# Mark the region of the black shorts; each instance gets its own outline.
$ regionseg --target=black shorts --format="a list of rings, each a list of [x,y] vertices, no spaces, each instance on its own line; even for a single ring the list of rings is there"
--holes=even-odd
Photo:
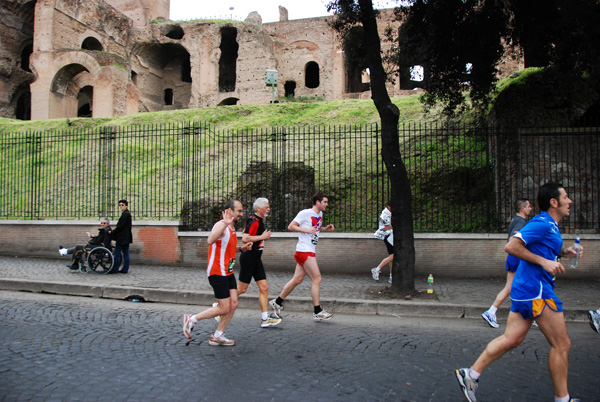
[[[234,275],[232,274],[227,276],[213,275],[208,277],[209,282],[213,289],[214,293],[216,299],[225,299],[230,298],[230,289],[237,289],[237,283]]]
[[[389,255],[395,254],[394,253],[393,245],[388,242],[388,237],[390,236],[386,236],[384,240],[383,241],[386,246],[388,252],[388,256]]]
[[[240,256],[240,266],[239,281],[248,284],[251,282],[252,278],[257,282],[261,280],[266,280],[266,275],[264,267],[261,258],[261,253],[247,252],[243,252]]]

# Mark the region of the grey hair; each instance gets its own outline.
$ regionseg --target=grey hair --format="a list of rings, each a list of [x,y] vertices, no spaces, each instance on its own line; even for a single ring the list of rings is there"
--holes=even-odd
[[[269,201],[268,199],[263,197],[258,197],[254,202],[253,207],[255,211],[259,208],[264,207],[267,203],[268,205]]]
[[[103,222],[101,221],[105,221],[110,224],[110,222],[109,218],[105,217],[102,217],[100,221]]]

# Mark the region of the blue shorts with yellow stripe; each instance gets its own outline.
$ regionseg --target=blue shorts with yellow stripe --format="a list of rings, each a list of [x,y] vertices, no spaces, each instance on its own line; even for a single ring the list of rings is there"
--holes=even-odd
[[[537,299],[525,301],[512,301],[511,306],[511,311],[516,313],[520,313],[524,319],[534,319],[542,314],[545,308],[547,307],[556,312],[563,312],[562,302],[558,298],[554,299]]]

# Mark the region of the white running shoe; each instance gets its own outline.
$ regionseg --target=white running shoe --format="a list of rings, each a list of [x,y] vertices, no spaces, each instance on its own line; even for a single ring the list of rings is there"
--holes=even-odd
[[[223,335],[222,335],[218,338],[213,335],[209,338],[209,345],[214,346],[231,346],[235,345],[235,341],[227,338]]]
[[[269,303],[269,305],[273,308],[274,312],[274,313],[278,318],[282,318],[283,317],[281,313],[282,310],[284,309],[283,306],[279,305],[276,303],[276,299],[272,299]]]
[[[499,326],[499,324],[497,322],[496,316],[492,314],[488,311],[485,311],[481,316],[490,326],[494,328],[498,328]]]
[[[264,328],[271,326],[275,326],[279,324],[282,320],[282,319],[278,317],[271,316],[265,320],[261,320],[261,327]]]
[[[388,281],[389,284],[392,284],[392,275],[390,275]]]
[[[469,375],[469,368],[464,368],[462,369],[458,369],[455,371],[458,382],[465,397],[469,402],[476,402],[475,392],[478,387],[478,380],[473,380]]]
[[[334,317],[334,315],[329,313],[324,310],[322,310],[317,314],[313,314],[313,317],[315,321],[320,321],[329,320]]]
[[[187,339],[191,339],[192,338],[192,334],[191,333],[194,327],[194,325],[191,319],[192,315],[193,314],[185,314],[183,317],[183,331],[184,335]]]
[[[380,269],[377,267],[371,269],[372,276],[375,281],[379,281],[379,277]]]
[[[588,316],[590,325],[596,332],[600,332],[600,310],[589,310],[588,312]]]
[[[221,320],[221,315],[217,315],[219,316],[215,316],[214,319],[218,322],[222,321]],[[216,307],[220,304],[218,302],[214,302],[212,305],[212,307]]]
[[[60,248],[59,250],[59,254],[62,256],[66,256],[68,252],[69,251],[65,248]]]

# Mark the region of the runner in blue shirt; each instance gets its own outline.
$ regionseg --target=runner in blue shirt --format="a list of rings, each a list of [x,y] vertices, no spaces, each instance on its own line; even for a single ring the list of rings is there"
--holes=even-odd
[[[567,402],[576,400],[570,398],[567,385],[568,365],[568,356],[571,343],[567,331],[561,302],[554,292],[554,276],[565,272],[565,268],[560,262],[558,257],[573,257],[577,254],[572,247],[564,248],[558,225],[559,221],[570,215],[570,207],[572,203],[562,185],[554,183],[547,183],[541,187],[538,193],[538,202],[541,213],[535,217],[516,235],[512,237],[505,247],[505,251],[521,260],[512,285],[511,296],[511,309],[504,334],[490,342],[471,368],[456,369],[456,376],[462,391],[468,401],[476,402],[475,394],[478,384],[478,379],[483,370],[507,352],[521,344],[535,320],[551,346],[549,354],[549,367],[554,387],[555,402]]]

